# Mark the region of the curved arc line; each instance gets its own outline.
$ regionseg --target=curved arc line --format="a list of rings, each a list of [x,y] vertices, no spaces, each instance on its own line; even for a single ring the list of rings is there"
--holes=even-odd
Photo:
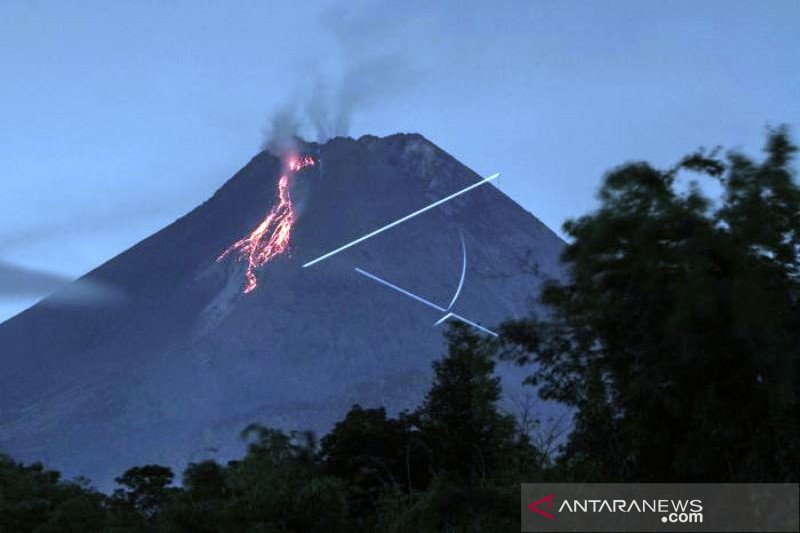
[[[464,285],[467,263],[466,247],[463,232],[460,231],[460,238],[462,250],[462,267],[460,280],[455,293],[451,301],[447,307],[448,312],[452,308],[458,298],[459,297]]]

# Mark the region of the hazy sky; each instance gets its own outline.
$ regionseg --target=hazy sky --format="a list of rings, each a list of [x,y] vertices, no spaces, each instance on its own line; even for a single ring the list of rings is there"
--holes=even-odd
[[[53,282],[51,273],[77,277],[198,205],[259,150],[274,111],[292,103],[335,101],[340,92],[353,104],[351,135],[420,132],[481,174],[502,171],[498,186],[555,230],[567,219],[591,208],[603,172],[629,159],[646,159],[665,166],[699,146],[721,145],[757,154],[767,125],[800,125],[800,1],[605,1],[443,2],[153,1],[3,1],[0,7],[0,272],[11,263],[49,272],[41,278]],[[35,295],[0,296],[0,321],[33,303]]]

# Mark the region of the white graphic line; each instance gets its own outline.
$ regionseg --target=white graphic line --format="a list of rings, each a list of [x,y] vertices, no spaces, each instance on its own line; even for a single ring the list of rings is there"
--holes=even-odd
[[[455,313],[451,313],[451,317],[459,320],[484,332],[494,337],[498,337],[497,333],[486,328],[474,322],[469,320],[462,316]]]
[[[429,205],[386,225],[336,249],[302,265],[304,269],[306,268],[377,235],[389,229],[409,220],[414,217],[436,207],[465,193],[475,188],[491,181],[500,176],[499,172],[488,177]]]
[[[449,312],[446,314],[436,322],[435,321],[434,326],[438,326],[452,316],[453,316],[453,313]]]
[[[460,238],[462,250],[462,268],[460,280],[456,291],[450,303],[447,308],[448,310],[452,308],[460,294],[461,290],[462,290],[465,278],[467,263],[466,248],[463,233],[460,232]]]
[[[429,301],[383,279],[375,275],[356,267],[355,270],[359,273],[381,284],[405,295],[438,311],[447,313],[443,318],[438,321],[435,325],[439,324],[449,317],[455,318],[467,324],[496,337],[498,334],[479,325],[457,314],[449,312],[445,309]]]
[[[447,312],[447,310],[429,301],[410,292],[395,285],[359,268],[354,268],[357,272],[373,280],[399,292],[432,308],[442,312]]]

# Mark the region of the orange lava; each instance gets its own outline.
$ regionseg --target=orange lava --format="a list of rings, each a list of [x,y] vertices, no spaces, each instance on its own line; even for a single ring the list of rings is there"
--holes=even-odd
[[[289,190],[289,183],[291,174],[310,166],[314,166],[316,162],[312,155],[290,157],[285,165],[287,170],[278,178],[278,203],[274,205],[261,223],[247,236],[237,241],[228,248],[217,258],[217,262],[222,261],[235,252],[238,254],[237,260],[247,260],[246,281],[243,291],[246,294],[254,290],[259,283],[255,271],[277,256],[287,252],[295,219],[295,214]]]

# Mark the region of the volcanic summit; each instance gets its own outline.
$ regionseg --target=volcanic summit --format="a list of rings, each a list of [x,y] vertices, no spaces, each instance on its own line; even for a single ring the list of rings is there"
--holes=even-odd
[[[23,461],[38,460],[71,476],[85,475],[102,487],[130,466],[156,462],[179,468],[187,461],[234,458],[242,450],[239,432],[250,423],[324,433],[356,402],[365,407],[385,406],[390,413],[417,406],[431,382],[431,363],[444,355],[442,308],[489,331],[503,320],[529,314],[544,280],[564,276],[559,261],[563,241],[489,182],[308,267],[310,261],[483,179],[419,134],[399,134],[386,137],[335,138],[323,144],[298,142],[292,154],[259,153],[207,201],[178,220],[87,274],[84,278],[113,288],[124,297],[106,304],[81,305],[59,297],[47,299],[0,325],[0,449]],[[530,370],[499,364],[508,403],[532,391],[520,383]]]

